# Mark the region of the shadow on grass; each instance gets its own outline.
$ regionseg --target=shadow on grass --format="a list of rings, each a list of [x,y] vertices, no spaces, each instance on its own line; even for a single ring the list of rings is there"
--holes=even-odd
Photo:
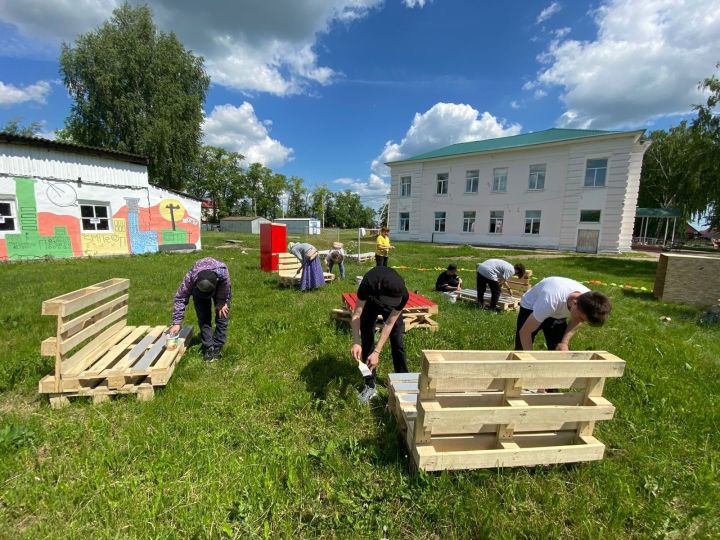
[[[300,374],[306,385],[306,390],[311,393],[314,398],[324,400],[328,397],[328,391],[330,387],[337,388],[343,391],[355,381],[361,382],[361,377],[359,372],[351,362],[339,359],[336,355],[330,354],[323,354],[318,358],[309,362],[301,371]]]

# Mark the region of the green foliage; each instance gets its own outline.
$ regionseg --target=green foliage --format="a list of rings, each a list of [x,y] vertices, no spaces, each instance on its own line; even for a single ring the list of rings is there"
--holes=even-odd
[[[343,192],[337,192],[330,198],[327,211],[326,226],[345,228],[370,227],[374,224],[375,212],[372,208],[364,207],[358,194],[347,190]]]
[[[192,166],[191,178],[186,187],[187,191],[192,195],[199,198],[212,200],[216,202],[216,206],[212,220],[217,223],[218,218],[237,213],[239,200],[245,195],[246,188],[243,168],[241,166],[241,161],[245,158],[241,154],[210,146],[205,146],[201,150],[196,161]]]
[[[411,475],[407,454],[386,404],[385,390],[370,408],[358,406],[354,395],[363,381],[349,354],[351,334],[329,321],[329,310],[341,306],[340,294],[357,288],[353,278],[371,267],[346,260],[348,279],[309,293],[277,287],[276,276],[259,271],[257,235],[203,234],[204,252],[10,264],[0,270],[0,295],[3,353],[0,357],[0,425],[26,426],[33,434],[33,441],[0,456],[0,537],[55,538],[383,538],[715,538],[720,524],[716,503],[720,498],[720,390],[720,325],[699,325],[700,309],[658,302],[649,293],[598,285],[614,302],[612,317],[603,328],[582,328],[572,342],[575,350],[605,349],[627,360],[626,376],[608,381],[604,394],[617,408],[615,419],[597,424],[597,437],[608,446],[602,462],[544,467]],[[37,393],[37,381],[53,369],[53,359],[39,356],[41,339],[54,334],[56,318],[40,316],[42,300],[115,276],[131,279],[129,325],[167,324],[176,287],[195,259],[210,255],[227,263],[233,280],[234,302],[224,360],[207,366],[202,360],[196,338],[166,387],[144,404],[127,395],[97,406],[78,398],[67,408],[55,412]],[[479,311],[466,304],[450,304],[432,290],[437,272],[410,269],[444,267],[455,261],[466,284],[472,283],[476,261],[496,256],[522,261],[540,278],[552,275],[653,288],[656,261],[568,254],[538,259],[535,252],[395,242],[390,263],[410,267],[400,270],[409,286],[439,303],[439,332],[409,331],[405,341],[411,371],[420,369],[422,349],[511,349],[516,316]],[[382,383],[393,364],[387,349],[378,366]],[[218,249],[227,238],[244,241],[242,249]],[[339,239],[349,245],[357,233],[345,232]],[[187,324],[196,324],[194,310],[188,305]],[[22,301],[18,301],[17,283],[23,283]],[[545,348],[539,335],[536,348]]]
[[[5,125],[0,128],[0,132],[8,133],[8,134],[31,137],[37,134],[42,128],[42,124],[38,122],[34,122],[22,126],[22,117],[14,117],[6,122]]]
[[[288,186],[288,204],[286,217],[306,217],[308,212],[307,201],[308,189],[303,186],[303,179],[295,176],[293,176],[289,179]]]
[[[703,81],[699,88],[709,93],[706,103],[696,107],[698,115],[692,125],[703,144],[702,150],[703,158],[698,164],[698,169],[703,181],[702,189],[709,208],[709,219],[711,226],[720,227],[720,112],[717,107],[720,103],[720,80],[716,74]],[[716,67],[720,68],[720,63]]]
[[[210,80],[204,70],[202,58],[185,49],[173,33],[159,32],[155,26],[150,8],[146,6],[133,7],[126,3],[114,10],[112,17],[98,29],[77,38],[73,46],[63,42],[60,58],[63,79],[73,101],[70,115],[66,120],[62,136],[80,143],[143,155],[149,157],[149,176],[152,183],[181,190],[189,176],[200,145],[203,106]]]
[[[23,425],[12,423],[8,423],[0,426],[0,453],[12,451],[24,446],[30,445],[34,441],[35,435],[33,431],[27,427]]]

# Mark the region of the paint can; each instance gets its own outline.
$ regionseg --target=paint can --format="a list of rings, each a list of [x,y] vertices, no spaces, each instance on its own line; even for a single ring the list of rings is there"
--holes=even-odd
[[[178,334],[172,334],[168,333],[167,335],[166,333],[166,350],[171,350],[169,351],[175,350],[178,346]]]

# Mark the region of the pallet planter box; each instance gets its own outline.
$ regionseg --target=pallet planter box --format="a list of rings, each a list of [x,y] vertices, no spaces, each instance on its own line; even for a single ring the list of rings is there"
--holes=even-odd
[[[44,301],[42,305],[42,315],[57,316],[56,336],[43,340],[40,354],[56,358],[54,372],[39,380],[39,393],[48,394],[52,408],[59,408],[68,404],[68,397],[92,396],[94,402],[106,401],[110,395],[135,393],[139,401],[153,399],[155,387],[167,384],[178,362],[184,354],[186,341],[190,338],[193,329],[190,325],[181,329],[181,344],[173,350],[166,350],[166,337],[168,326],[127,326],[129,279],[114,278],[103,282]]]
[[[438,313],[438,305],[425,297],[410,291],[410,296],[408,302],[402,312],[405,328],[405,332],[417,328],[424,328],[434,332],[438,330],[439,324],[432,317]],[[357,293],[343,293],[342,297],[345,307],[342,309],[333,309],[331,312],[331,318],[338,321],[350,324],[352,314],[357,303]],[[375,328],[379,328],[383,325],[379,317]]]
[[[654,287],[654,296],[660,300],[666,302],[704,306],[708,306],[716,303],[720,297],[720,257],[714,256],[700,256],[676,254],[660,254],[658,262]]]
[[[278,274],[279,282],[282,286],[286,286],[290,287],[299,286],[302,274],[300,261],[291,253],[286,252],[277,254],[278,260]],[[324,279],[326,283],[334,281],[335,277],[334,273],[323,272]]]
[[[605,445],[592,436],[595,422],[613,418],[615,407],[601,395],[606,378],[623,376],[625,361],[605,351],[580,352],[430,351],[423,351],[422,373],[390,374],[388,406],[396,418],[416,468],[429,471],[525,466],[599,460],[603,457]],[[555,393],[537,393],[538,389],[559,390]]]
[[[513,293],[513,297],[506,293],[506,289],[502,288],[498,303],[498,307],[503,310],[518,310],[521,296],[531,288],[530,281],[532,274],[532,270],[527,270],[525,274],[522,278],[512,279],[507,280],[507,283]],[[462,289],[456,293],[458,300],[477,303],[477,289]],[[486,291],[484,297],[484,301],[489,302],[491,297],[490,292]]]

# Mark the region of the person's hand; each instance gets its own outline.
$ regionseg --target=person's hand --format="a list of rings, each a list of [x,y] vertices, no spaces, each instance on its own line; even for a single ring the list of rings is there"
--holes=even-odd
[[[225,304],[218,309],[218,315],[224,318],[228,317],[229,310],[229,306],[226,304]]]
[[[175,324],[171,326],[168,331],[169,334],[177,334],[179,333],[181,329],[181,325],[179,324]]]
[[[367,364],[368,366],[371,370],[376,368],[376,367],[379,362],[379,355],[380,354],[375,351],[373,351],[367,360]]]
[[[352,348],[351,349],[351,354],[354,359],[358,362],[360,362],[362,358],[362,348],[360,344],[353,344]]]
[[[569,351],[569,345],[561,342],[556,346],[556,350],[559,351]]]

